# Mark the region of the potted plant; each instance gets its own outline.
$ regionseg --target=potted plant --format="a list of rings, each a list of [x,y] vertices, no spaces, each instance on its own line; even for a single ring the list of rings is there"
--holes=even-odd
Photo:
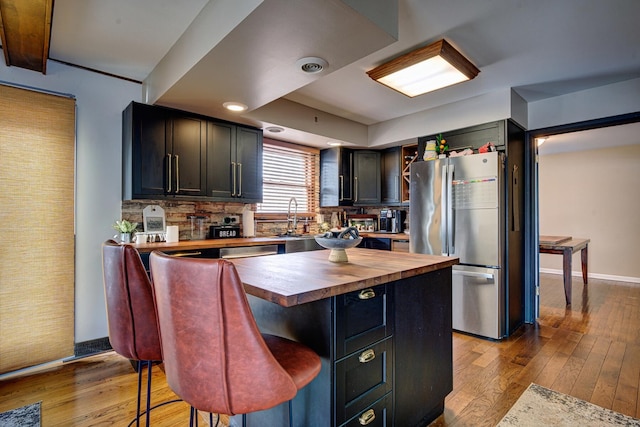
[[[131,237],[132,233],[137,229],[138,223],[136,222],[132,223],[125,219],[116,222],[112,227],[120,233],[120,239],[121,243],[131,243]]]

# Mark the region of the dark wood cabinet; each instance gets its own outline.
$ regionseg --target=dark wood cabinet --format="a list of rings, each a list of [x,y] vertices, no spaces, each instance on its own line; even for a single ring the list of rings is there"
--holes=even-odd
[[[402,203],[402,147],[392,147],[381,152],[381,203],[384,205],[398,205]]]
[[[339,147],[336,147],[320,151],[320,207],[345,206],[349,206],[353,204],[353,179],[354,155],[352,150]]]
[[[164,196],[166,185],[165,173],[166,151],[166,121],[169,115],[163,110],[158,111],[154,107],[137,103],[131,103],[123,112],[123,200],[156,196]]]
[[[166,167],[165,171],[166,177],[166,194],[180,196],[205,196],[206,168],[206,121],[196,117],[173,115],[166,120]]]
[[[205,195],[206,160],[205,155],[206,145],[206,128],[204,119],[179,114],[168,109],[132,102],[123,113],[123,199],[152,198],[171,196],[184,196],[189,197]]]
[[[227,123],[210,121],[207,126],[207,196],[223,201],[241,201],[245,203],[258,203],[262,201],[262,132],[256,129],[242,127]]]
[[[173,109],[132,102],[123,112],[123,199],[168,198],[210,199],[216,201],[233,201],[247,203],[262,202],[262,130],[247,127]]]
[[[361,205],[378,205],[381,201],[380,157],[380,151],[354,150],[354,204]]]
[[[451,308],[451,267],[352,292],[286,308],[248,294],[252,310],[261,330],[286,337],[306,344],[320,355],[323,364],[320,374],[293,399],[294,426],[426,426],[444,410],[444,398],[451,392],[453,380]],[[248,426],[283,425],[287,416],[286,403],[275,408],[248,415]]]

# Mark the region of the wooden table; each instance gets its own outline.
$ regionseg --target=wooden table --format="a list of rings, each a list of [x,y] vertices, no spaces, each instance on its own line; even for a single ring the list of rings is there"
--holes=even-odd
[[[581,252],[581,262],[583,281],[585,285],[588,283],[588,245],[591,239],[578,238],[574,238],[570,236],[545,236],[541,235],[539,242],[539,253],[558,254],[563,255],[563,272],[566,304],[571,306],[572,292],[572,254],[580,250]]]

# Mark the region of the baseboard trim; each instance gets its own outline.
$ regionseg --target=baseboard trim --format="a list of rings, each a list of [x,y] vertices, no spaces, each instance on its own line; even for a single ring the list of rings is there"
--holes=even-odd
[[[75,343],[74,348],[74,355],[73,358],[65,359],[65,361],[74,360],[80,358],[86,357],[100,353],[113,350],[108,337],[104,337],[96,339],[77,343]]]
[[[596,273],[588,273],[588,278],[598,279],[636,284],[640,284],[640,277],[623,276],[602,274]],[[562,275],[564,271],[557,269],[540,268],[538,272],[543,273]],[[577,277],[582,278],[582,271],[572,271],[572,277]]]

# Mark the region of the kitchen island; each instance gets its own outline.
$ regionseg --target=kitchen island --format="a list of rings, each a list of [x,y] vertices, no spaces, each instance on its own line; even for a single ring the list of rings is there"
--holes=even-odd
[[[444,398],[452,389],[451,268],[458,258],[403,253],[383,252],[375,250],[355,248],[348,250],[349,263],[332,263],[328,261],[329,251],[325,250],[233,260],[246,289],[254,315],[262,331],[287,337],[306,344],[317,352],[322,360],[322,370],[313,382],[299,392],[293,401],[294,426],[341,426],[364,425],[426,426],[444,410]],[[272,409],[248,415],[248,426],[287,425],[287,404]],[[238,417],[233,417],[231,425],[238,425]]]

